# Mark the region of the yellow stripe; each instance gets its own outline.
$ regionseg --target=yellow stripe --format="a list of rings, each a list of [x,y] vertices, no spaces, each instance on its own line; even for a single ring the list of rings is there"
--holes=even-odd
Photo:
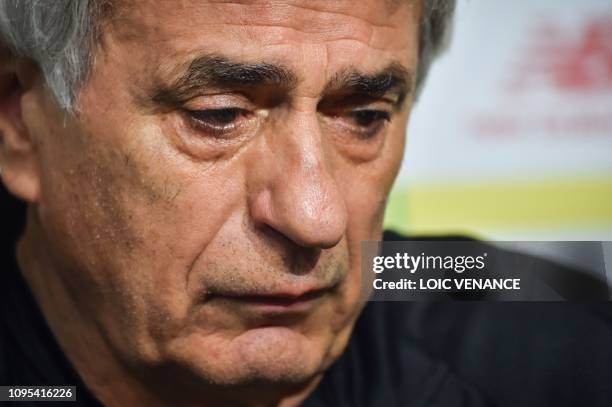
[[[489,183],[417,184],[405,188],[397,188],[392,192],[388,206],[385,221],[385,226],[407,233],[435,233],[455,231],[492,230],[503,231],[571,228],[576,227],[612,227],[612,177],[596,179],[550,180]]]

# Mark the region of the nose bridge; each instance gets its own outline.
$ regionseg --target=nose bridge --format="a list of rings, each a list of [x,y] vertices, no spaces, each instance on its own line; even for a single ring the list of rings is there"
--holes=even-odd
[[[332,166],[325,154],[324,141],[315,112],[300,111],[292,113],[281,123],[276,126],[272,134],[267,135],[268,153],[272,157],[261,157],[261,160],[274,160],[274,170],[266,172],[260,199],[254,204],[261,207],[255,209],[257,221],[275,229],[289,239],[302,246],[324,248],[334,246],[342,238],[346,225],[346,209],[343,198],[331,172]]]

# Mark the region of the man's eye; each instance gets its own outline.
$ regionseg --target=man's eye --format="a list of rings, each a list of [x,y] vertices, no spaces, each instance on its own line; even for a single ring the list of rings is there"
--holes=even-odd
[[[349,116],[355,123],[357,125],[363,127],[369,127],[375,124],[390,120],[390,116],[388,112],[376,110],[358,110],[350,113]]]
[[[217,131],[218,132],[232,130],[236,127],[237,123],[240,119],[248,114],[246,110],[238,108],[223,108],[219,109],[195,110],[188,111],[190,118],[199,126],[204,127],[205,130]]]
[[[386,123],[390,121],[391,117],[391,113],[383,110],[364,109],[345,112],[345,113],[339,116],[346,129],[356,135],[361,139],[370,139],[378,135],[381,131]]]

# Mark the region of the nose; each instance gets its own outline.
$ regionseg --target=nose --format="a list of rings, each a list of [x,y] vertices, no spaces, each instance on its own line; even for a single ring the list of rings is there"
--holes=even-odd
[[[299,246],[315,248],[329,248],[334,246],[341,240],[346,228],[347,218],[347,211],[343,197],[331,172],[331,163],[326,158],[324,141],[318,120],[304,112],[275,127],[272,134],[265,134],[259,156],[252,166],[250,185],[254,188],[250,197],[250,210],[253,221],[257,224],[271,228]]]

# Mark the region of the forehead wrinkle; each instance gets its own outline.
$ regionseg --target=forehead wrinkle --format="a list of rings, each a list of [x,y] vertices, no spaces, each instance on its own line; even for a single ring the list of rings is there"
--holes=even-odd
[[[226,1],[222,0],[194,1],[173,1],[171,8],[166,7],[162,10],[159,3],[151,4],[150,0],[140,0],[129,5],[125,4],[121,13],[116,13],[114,19],[118,24],[114,29],[130,32],[135,36],[134,28],[138,25],[140,33],[159,33],[161,27],[151,18],[158,12],[170,17],[177,16],[184,12],[197,19],[198,15],[215,17],[208,26],[227,26],[272,28],[276,27],[294,30],[304,34],[336,35],[343,38],[354,38],[364,42],[373,36],[371,30],[393,30],[408,23],[406,16],[399,15],[390,21],[389,17],[396,14],[401,5],[411,8],[415,0],[382,0],[385,6],[368,7],[351,6],[347,9],[346,2],[333,0],[317,1],[311,0],[305,5],[295,1]],[[191,16],[184,23],[175,27],[184,30],[197,30],[197,26],[190,24]],[[374,11],[388,8],[389,4],[393,5],[391,13],[386,12],[379,15]],[[326,7],[319,6],[324,3]]]
[[[342,15],[362,19],[367,21],[371,24],[385,26],[385,24],[375,20],[372,12],[365,11],[364,8],[355,7],[356,2],[353,0],[346,1],[336,0],[269,0],[264,1],[250,0],[243,1],[231,0],[209,0],[208,2],[212,4],[217,4],[234,5],[255,7],[262,10],[270,9],[272,7],[277,7],[296,8],[301,10],[326,14]],[[382,17],[387,17],[394,14],[404,2],[408,4],[415,0],[384,0],[384,7],[376,7],[376,10],[384,11]],[[358,17],[356,11],[364,10],[363,16]],[[350,6],[347,10],[346,4]]]
[[[213,24],[220,26],[234,26],[270,29],[271,28],[281,28],[301,34],[310,34],[316,42],[322,39],[349,38],[358,40],[367,44],[373,36],[373,30],[392,31],[406,23],[405,18],[399,16],[391,20],[387,16],[376,18],[375,14],[362,7],[356,7],[346,8],[346,4],[339,6],[326,8],[285,2],[261,3],[239,3],[233,2],[215,2],[219,18]],[[307,37],[301,40],[309,40]]]
[[[394,14],[394,18],[374,18],[369,14],[350,12],[355,9],[331,11],[310,6],[281,4],[274,11],[270,10],[259,11],[254,5],[250,10],[246,5],[241,10],[228,9],[215,24],[221,29],[225,27],[234,27],[241,30],[248,29],[254,29],[256,42],[270,45],[296,40],[302,43],[330,42],[342,40],[353,41],[364,44],[374,49],[388,51],[405,49],[412,37],[411,25],[416,27],[418,19],[409,1],[402,11]],[[404,32],[399,36],[397,30]],[[237,19],[232,15],[241,15]]]

